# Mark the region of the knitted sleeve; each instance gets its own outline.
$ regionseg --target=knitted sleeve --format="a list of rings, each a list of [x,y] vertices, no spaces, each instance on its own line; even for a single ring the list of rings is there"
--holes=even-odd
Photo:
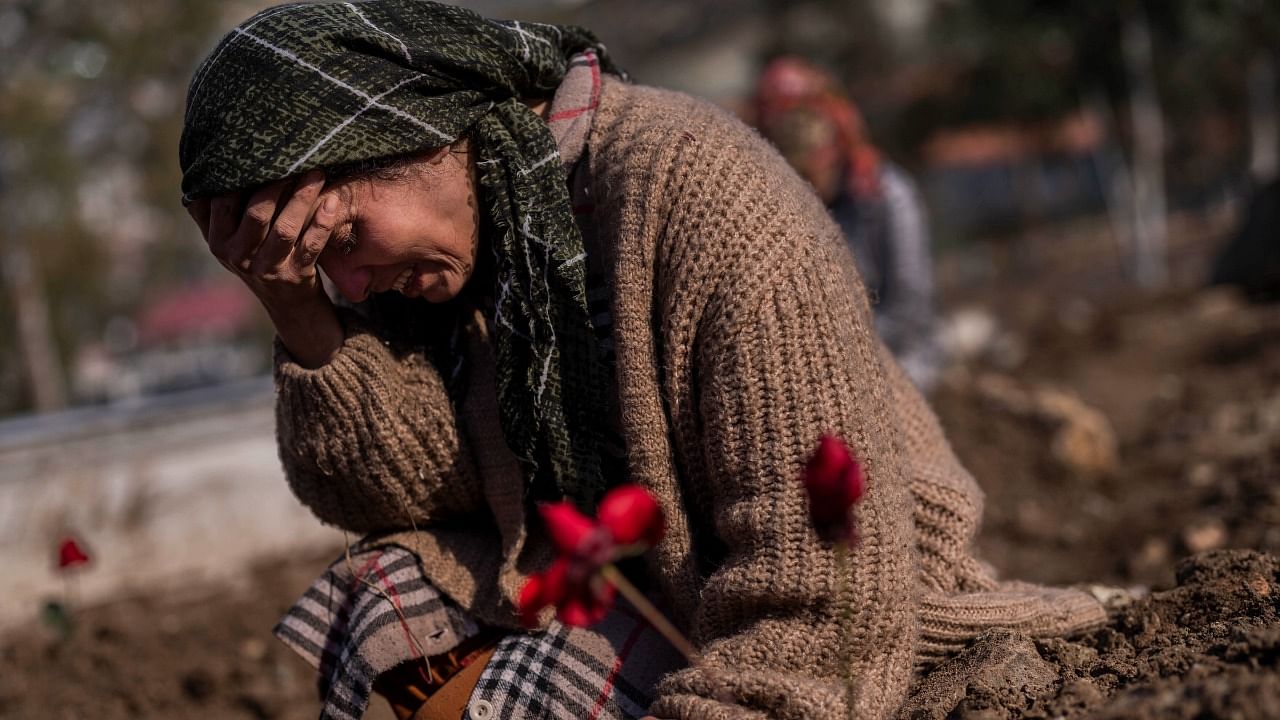
[[[280,456],[289,483],[297,498],[325,522],[356,532],[373,532],[404,528],[443,519],[478,506],[481,502],[473,464],[442,379],[421,351],[394,349],[371,330],[345,315],[348,337],[338,354],[325,366],[311,371],[295,363],[277,339],[275,364],[277,429]]]
[[[696,380],[703,476],[689,481],[706,485],[710,518],[725,555],[703,583],[691,632],[704,654],[702,664],[667,677],[650,712],[666,718],[848,718],[844,679],[852,676],[854,717],[881,718],[892,714],[907,691],[916,641],[915,562],[912,553],[911,508],[890,419],[892,410],[866,306],[853,291],[852,264],[838,255],[837,244],[809,240],[807,246],[780,250],[779,256],[739,263],[734,275],[707,304],[715,311],[700,323]],[[839,433],[855,450],[868,470],[869,489],[858,510],[862,538],[844,568],[812,530],[798,474],[822,433]]]

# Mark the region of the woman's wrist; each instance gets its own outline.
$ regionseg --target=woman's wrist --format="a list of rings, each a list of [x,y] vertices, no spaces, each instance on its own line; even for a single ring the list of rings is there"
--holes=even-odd
[[[296,307],[286,312],[278,312],[267,309],[282,343],[296,363],[307,369],[317,369],[329,363],[341,348],[345,340],[345,332],[332,303],[326,299],[300,308]]]

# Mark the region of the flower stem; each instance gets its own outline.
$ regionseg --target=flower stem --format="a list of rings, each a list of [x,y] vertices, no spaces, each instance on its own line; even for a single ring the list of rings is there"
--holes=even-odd
[[[852,599],[845,597],[849,590],[848,575],[850,567],[850,549],[848,543],[844,540],[835,543],[834,549],[839,583],[837,602],[842,603],[840,633],[842,646],[841,659],[845,684],[847,714],[850,720],[854,719],[854,703],[855,689],[852,665],[852,649],[850,645],[852,626]]]
[[[696,650],[678,629],[620,572],[616,566],[611,563],[603,566],[600,571],[602,577],[613,585],[644,618],[656,630],[674,647],[684,655],[691,666],[697,664],[698,654]]]

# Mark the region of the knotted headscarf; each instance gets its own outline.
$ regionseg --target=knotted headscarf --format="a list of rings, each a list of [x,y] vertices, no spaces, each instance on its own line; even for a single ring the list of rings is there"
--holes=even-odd
[[[597,39],[581,28],[488,20],[468,10],[421,0],[371,0],[353,3],[283,5],[263,11],[230,32],[198,69],[189,88],[180,155],[184,201],[247,189],[315,169],[408,154],[448,144],[466,134],[475,153],[484,226],[494,257],[494,334],[497,346],[499,407],[505,438],[520,460],[534,497],[568,496],[584,506],[593,505],[607,484],[600,467],[600,423],[611,381],[587,312],[583,240],[572,216],[565,172],[547,124],[520,100],[551,97],[567,70],[568,58],[585,49],[595,49],[605,71],[617,73]]]

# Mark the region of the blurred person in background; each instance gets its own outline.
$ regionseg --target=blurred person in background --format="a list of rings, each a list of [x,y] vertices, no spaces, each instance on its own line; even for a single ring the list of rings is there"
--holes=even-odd
[[[876,337],[866,295],[841,234],[811,190],[757,134],[708,102],[628,82],[592,35],[579,28],[488,20],[462,9],[419,0],[380,0],[360,3],[287,5],[263,11],[229,33],[192,77],[179,153],[184,201],[216,258],[254,292],[276,325],[277,436],[286,476],[295,494],[323,521],[367,536],[318,580],[276,631],[322,671],[327,717],[358,717],[376,688],[402,717],[519,717],[807,718],[890,717],[904,698],[914,669],[946,657],[992,626],[1016,627],[1039,637],[1072,633],[1101,624],[1103,608],[1086,593],[996,581],[970,551],[981,514],[981,491],[953,455],[926,403]],[[564,498],[589,512],[607,487],[639,483],[658,499],[669,529],[636,575],[698,647],[699,664],[685,668],[625,610],[617,609],[589,628],[563,627],[543,612],[537,632],[524,631],[517,608],[522,585],[553,553],[532,507]],[[869,473],[858,542],[845,565],[814,532],[798,475],[824,432],[846,438]],[[342,298],[330,301],[320,270]]]
[[[754,97],[757,127],[819,195],[844,233],[871,299],[876,328],[912,380],[925,391],[931,389],[940,370],[941,356],[936,337],[932,266],[927,216],[915,184],[903,169],[885,158],[873,145],[858,109],[828,73],[797,57],[781,57],[768,64],[761,74]]]

